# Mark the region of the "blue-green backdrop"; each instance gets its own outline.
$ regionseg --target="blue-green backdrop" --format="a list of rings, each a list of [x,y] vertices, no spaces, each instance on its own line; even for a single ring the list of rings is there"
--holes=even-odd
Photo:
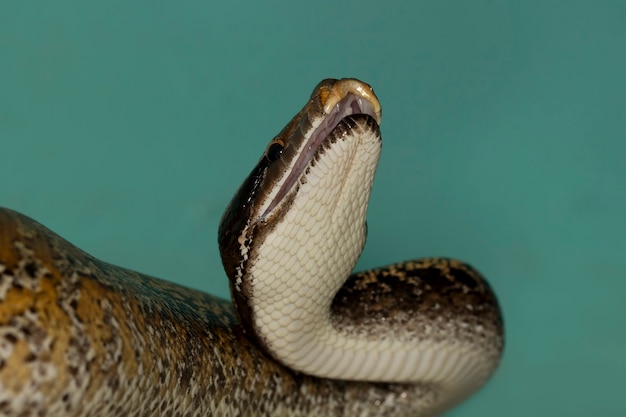
[[[216,245],[216,231],[221,212],[270,139],[304,103],[315,84],[324,77],[357,77],[374,85],[384,107],[384,150],[369,211],[369,241],[358,267],[369,267],[424,255],[450,255],[468,260],[487,275],[502,300],[508,337],[505,357],[497,374],[486,388],[450,416],[626,416],[626,306],[626,1],[527,0],[523,1],[238,1],[0,1],[0,6],[0,204],[30,215],[99,258],[227,297],[228,292]]]

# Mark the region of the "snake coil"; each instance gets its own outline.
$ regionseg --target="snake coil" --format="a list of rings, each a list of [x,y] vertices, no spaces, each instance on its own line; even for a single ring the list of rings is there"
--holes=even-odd
[[[481,387],[497,367],[503,348],[503,324],[496,297],[483,277],[466,263],[444,258],[425,258],[349,275],[365,243],[365,216],[381,146],[380,129],[381,107],[370,86],[355,79],[322,80],[306,105],[270,144],[227,208],[220,225],[219,240],[223,263],[230,281],[233,303],[175,284],[109,264],[92,257],[28,217],[8,209],[0,209],[0,416],[106,416],[432,416],[447,410]]]

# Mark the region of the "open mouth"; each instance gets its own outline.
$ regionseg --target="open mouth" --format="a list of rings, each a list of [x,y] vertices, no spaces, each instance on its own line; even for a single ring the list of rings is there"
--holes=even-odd
[[[311,134],[304,144],[304,146],[294,164],[291,168],[287,177],[267,208],[260,217],[259,220],[263,220],[282,200],[292,188],[316,154],[319,148],[343,120],[351,116],[358,115],[363,115],[370,116],[378,124],[381,120],[380,107],[376,108],[374,104],[366,98],[354,93],[348,93],[340,100],[333,105],[328,113],[328,107],[326,107],[327,114]]]

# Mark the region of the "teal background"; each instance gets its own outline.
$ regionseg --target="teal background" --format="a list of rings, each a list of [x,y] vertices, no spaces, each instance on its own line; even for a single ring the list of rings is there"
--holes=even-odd
[[[449,416],[626,416],[626,308],[623,301],[626,294],[626,1],[471,1],[306,2],[112,1],[0,1],[0,204],[26,213],[99,258],[227,297],[228,292],[216,245],[216,231],[222,210],[270,140],[305,102],[314,85],[324,77],[357,77],[374,85],[384,107],[383,154],[369,210],[369,241],[358,267],[365,268],[425,255],[448,255],[468,260],[486,274],[501,299],[506,321],[507,345],[501,368],[487,387]]]

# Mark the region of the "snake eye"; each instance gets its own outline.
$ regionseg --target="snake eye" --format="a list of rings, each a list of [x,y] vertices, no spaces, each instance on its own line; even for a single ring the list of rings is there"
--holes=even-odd
[[[276,142],[271,143],[266,152],[266,156],[269,161],[272,162],[278,159],[282,153],[284,148],[283,143],[279,141],[274,141]]]

